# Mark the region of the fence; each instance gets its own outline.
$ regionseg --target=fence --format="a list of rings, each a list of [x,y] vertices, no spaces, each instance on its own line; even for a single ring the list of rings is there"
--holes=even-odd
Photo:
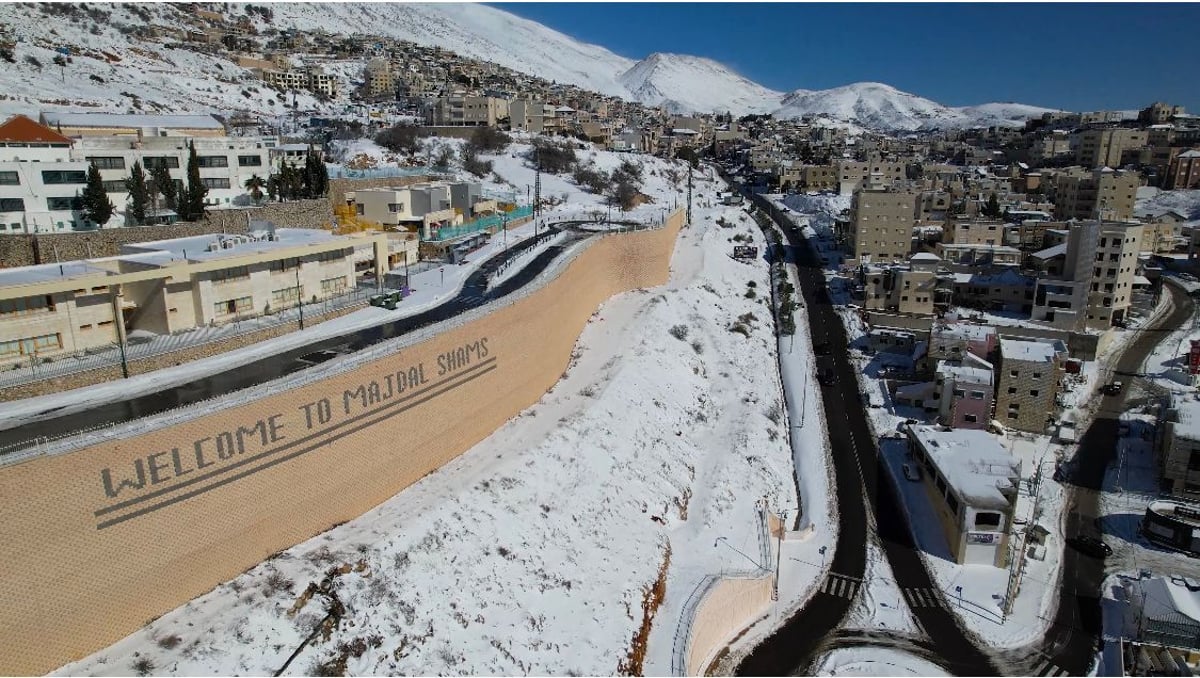
[[[718,574],[707,575],[700,580],[682,605],[673,645],[672,656],[672,676],[687,676],[687,659],[693,635],[693,629],[696,612],[701,604],[723,579],[733,579],[760,578],[770,573],[771,549],[766,507],[760,501],[756,507],[758,515],[757,527],[759,546],[760,566],[754,570],[724,571]],[[785,529],[781,523],[780,529]]]
[[[40,456],[62,454],[106,441],[136,436],[145,432],[187,421],[219,409],[229,408],[338,375],[406,347],[420,343],[450,329],[473,321],[495,311],[502,304],[506,306],[514,304],[549,284],[594,242],[617,234],[611,233],[580,241],[571,246],[542,272],[534,281],[511,293],[448,320],[435,323],[365,348],[341,359],[332,360],[232,393],[225,393],[135,420],[109,423],[83,429],[76,429],[56,436],[40,437],[0,447],[0,466],[18,464]],[[654,230],[666,226],[666,220],[654,220],[638,230]],[[374,288],[358,291],[364,299],[374,294]]]
[[[531,217],[533,212],[532,206],[521,206],[510,212],[482,217],[455,227],[445,227],[437,229],[432,240],[437,241],[442,241],[480,232],[487,229],[500,227],[506,223],[525,218]]]
[[[354,169],[338,166],[331,166],[329,173],[329,179],[363,179],[394,178],[420,176],[427,176],[438,179],[450,176],[429,167],[391,167]]]
[[[158,336],[146,342],[127,341],[125,349],[126,361],[133,362],[248,334],[254,332],[287,324],[298,324],[301,310],[298,306],[269,315],[240,317],[224,325],[200,327],[175,334]],[[17,363],[0,373],[0,389],[117,365],[121,363],[120,348],[114,343],[105,347],[52,358],[32,355],[27,363]],[[318,317],[340,309],[365,303],[367,298],[376,293],[376,286],[359,287],[346,293],[315,302],[304,302],[303,311],[307,317]]]

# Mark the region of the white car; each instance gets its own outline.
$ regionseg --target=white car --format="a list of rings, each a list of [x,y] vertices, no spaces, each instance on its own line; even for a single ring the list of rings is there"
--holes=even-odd
[[[1057,436],[1060,442],[1069,443],[1074,443],[1078,439],[1076,427],[1074,422],[1064,420],[1060,422]]]

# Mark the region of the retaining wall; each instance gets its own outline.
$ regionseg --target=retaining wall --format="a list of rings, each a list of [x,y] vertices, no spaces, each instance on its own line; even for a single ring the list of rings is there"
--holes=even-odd
[[[41,674],[113,643],[151,620],[246,570],[273,553],[358,516],[460,455],[518,412],[536,402],[562,375],[580,332],[599,304],[617,293],[667,282],[671,253],[684,216],[677,211],[662,229],[607,236],[592,244],[554,280],[532,294],[483,317],[350,371],[244,406],[230,408],[140,436],[0,468],[0,625],[0,674]]]

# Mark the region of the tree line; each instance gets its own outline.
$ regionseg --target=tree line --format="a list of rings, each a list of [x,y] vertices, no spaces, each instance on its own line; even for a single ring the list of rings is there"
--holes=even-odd
[[[124,183],[127,195],[127,216],[131,225],[143,225],[157,216],[156,210],[162,209],[174,211],[182,221],[198,221],[206,218],[208,189],[200,175],[199,159],[193,142],[188,142],[187,182],[173,180],[165,163],[154,164],[147,172],[140,161],[135,161]],[[283,163],[279,172],[271,174],[265,179],[255,174],[244,182],[244,187],[256,204],[260,204],[265,194],[272,200],[292,200],[324,197],[328,191],[328,173],[323,161],[310,144],[303,167],[298,167],[289,162]],[[93,161],[88,168],[86,185],[77,202],[77,207],[86,221],[103,226],[113,215],[115,207],[109,198],[98,168]]]

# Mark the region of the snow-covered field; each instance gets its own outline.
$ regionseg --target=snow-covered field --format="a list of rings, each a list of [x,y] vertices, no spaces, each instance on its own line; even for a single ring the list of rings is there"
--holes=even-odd
[[[726,230],[714,225],[717,215],[737,219],[736,209],[699,207],[695,226],[681,233],[667,287],[619,295],[602,306],[582,335],[569,373],[543,399],[454,462],[357,519],[303,543],[164,616],[113,646],[59,671],[64,674],[126,674],[143,658],[153,663],[155,674],[274,673],[326,614],[324,594],[300,604],[302,590],[342,564],[329,589],[346,609],[327,640],[319,636],[289,665],[288,674],[311,673],[336,657],[345,657],[347,673],[617,673],[643,621],[643,596],[665,570],[666,602],[656,618],[645,671],[667,672],[679,604],[702,574],[744,569],[742,552],[756,553],[756,500],[781,509],[796,506],[783,397],[774,364],[775,343],[770,312],[762,296],[746,298],[751,281],[763,290],[768,280],[763,262],[738,262],[727,256],[734,232],[762,241],[752,226]],[[706,177],[698,179],[698,203],[711,204],[717,184]],[[554,193],[556,178],[548,178],[543,189]],[[741,321],[749,336],[728,329]]]

